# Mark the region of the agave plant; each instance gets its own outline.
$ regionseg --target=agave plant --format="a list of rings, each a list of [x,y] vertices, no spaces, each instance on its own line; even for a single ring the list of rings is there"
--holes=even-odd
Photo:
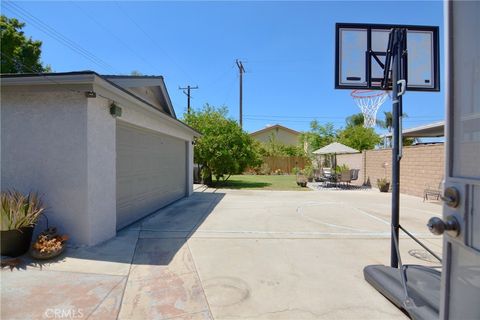
[[[25,195],[15,190],[11,191],[1,192],[1,220],[0,231],[17,230],[23,227],[31,227],[35,225],[39,218],[39,217],[45,209],[41,200],[37,193],[30,193]]]

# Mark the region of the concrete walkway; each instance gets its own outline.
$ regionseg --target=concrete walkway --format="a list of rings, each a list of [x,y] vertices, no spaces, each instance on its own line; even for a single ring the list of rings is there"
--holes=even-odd
[[[199,188],[192,197],[177,202],[120,232],[116,238],[91,248],[70,248],[62,258],[46,264],[36,264],[27,260],[25,265],[12,271],[5,269],[1,271],[1,319],[7,319],[58,319],[324,319],[403,319],[407,317],[364,281],[362,271],[367,264],[389,264],[389,217],[390,195],[377,192],[348,191],[296,192],[217,190]],[[424,225],[431,216],[440,216],[441,208],[438,204],[424,203],[417,197],[401,196],[401,224],[421,238],[436,252],[441,253],[441,238],[431,236]],[[430,256],[411,240],[402,237],[401,249],[404,262],[431,265],[437,265]]]

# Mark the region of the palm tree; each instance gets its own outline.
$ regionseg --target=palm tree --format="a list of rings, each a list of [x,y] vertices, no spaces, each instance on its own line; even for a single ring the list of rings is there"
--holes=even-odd
[[[389,134],[390,133],[392,132],[393,124],[393,117],[392,113],[388,111],[384,111],[384,120],[379,122],[379,126],[388,130]],[[403,117],[407,117],[409,116],[405,113],[403,113]],[[392,142],[391,138],[389,142],[390,148],[391,146],[391,140]]]
[[[385,117],[383,121],[379,122],[379,125],[388,130],[389,133],[391,133],[393,126],[393,117],[392,113],[388,111],[384,111],[384,115]],[[403,112],[403,117],[406,118],[408,117],[408,114],[404,113]]]
[[[358,114],[354,114],[346,118],[346,123],[347,127],[356,126],[363,126],[364,124],[364,117],[363,113],[356,113]]]
[[[392,113],[388,111],[384,111],[384,115],[385,117],[383,123],[384,128],[386,128],[387,129],[389,133],[391,133],[393,125],[393,118]]]

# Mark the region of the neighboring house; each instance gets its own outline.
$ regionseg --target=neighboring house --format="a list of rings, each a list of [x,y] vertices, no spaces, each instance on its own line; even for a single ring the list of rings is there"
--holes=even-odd
[[[286,145],[291,145],[296,146],[299,142],[300,132],[291,129],[277,124],[276,125],[270,126],[260,130],[250,133],[253,138],[263,143],[267,143],[273,139],[273,141]]]
[[[403,137],[414,138],[416,139],[415,145],[423,144],[438,143],[443,143],[445,135],[445,120],[436,122],[412,128],[404,129],[403,128],[402,133]],[[389,132],[381,136],[384,142],[383,144],[383,148],[388,148],[391,144],[393,132]]]
[[[425,138],[426,137],[432,138],[433,137],[445,137],[445,121],[440,121],[416,127],[402,130],[403,137]],[[381,136],[383,137],[392,138],[392,133],[390,132]]]
[[[23,192],[36,191],[41,195],[47,208],[46,213],[51,225],[59,227],[60,232],[69,234],[73,243],[91,245],[98,243],[115,236],[116,231],[176,200],[189,195],[193,192],[193,139],[200,134],[177,119],[162,77],[144,76],[103,76],[91,71],[43,74],[1,74],[1,190],[13,188]]]

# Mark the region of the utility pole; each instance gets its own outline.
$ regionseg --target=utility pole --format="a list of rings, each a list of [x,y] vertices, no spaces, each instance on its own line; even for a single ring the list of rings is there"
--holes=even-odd
[[[242,122],[243,116],[242,104],[243,92],[243,73],[245,73],[245,70],[241,61],[237,59],[236,62],[237,66],[239,70],[240,81],[239,86],[240,93],[239,94],[239,121],[240,127],[243,127],[243,120]]]
[[[179,85],[179,90],[183,90],[183,92],[186,96],[187,94],[187,114],[190,114],[190,109],[191,111],[190,104],[191,95],[190,91],[194,89],[198,89],[198,86],[193,87],[189,85],[186,87],[180,87]],[[185,91],[186,90],[188,91]]]

